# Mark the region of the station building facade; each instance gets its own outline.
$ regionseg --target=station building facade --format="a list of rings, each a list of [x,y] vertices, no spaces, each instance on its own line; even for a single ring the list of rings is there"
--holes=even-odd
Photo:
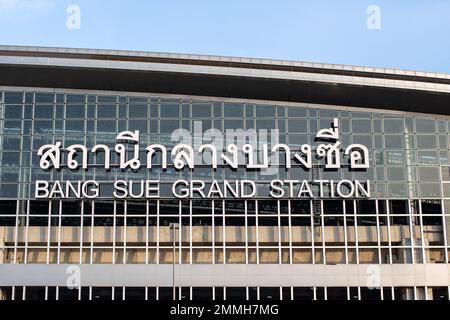
[[[0,47],[0,273],[0,300],[19,300],[174,299],[189,300],[367,300],[448,299],[450,282],[449,256],[450,182],[449,135],[450,75],[272,60],[133,52],[30,47]],[[199,147],[214,144],[218,150],[216,166],[202,161],[189,165],[188,155],[198,157]],[[264,158],[276,145],[285,151],[277,162]],[[243,147],[236,155],[245,160],[233,167],[230,145]],[[85,194],[76,188],[87,182],[100,185],[98,195],[87,185]],[[158,152],[148,159],[149,146],[165,148],[166,153]],[[181,142],[187,151],[177,160],[174,150]],[[364,146],[358,155],[346,150],[348,146]],[[139,168],[125,161],[133,156],[140,158]],[[110,152],[93,152],[93,146],[107,146]],[[145,193],[146,183],[159,186]],[[78,155],[69,155],[71,145],[78,149]],[[125,144],[124,137],[136,139],[133,144]],[[244,147],[257,144],[251,152]],[[53,153],[43,155],[53,145]],[[61,189],[51,187],[61,181]],[[46,166],[44,155],[52,165]]]

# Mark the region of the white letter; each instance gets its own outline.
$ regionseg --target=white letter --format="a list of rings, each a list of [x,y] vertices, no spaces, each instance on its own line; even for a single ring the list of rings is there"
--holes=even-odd
[[[83,196],[89,199],[96,198],[98,197],[99,193],[99,183],[93,180],[87,180],[83,185]],[[89,191],[89,186],[92,184],[94,187],[90,190]],[[90,191],[93,191],[92,195],[90,195]]]
[[[356,188],[356,197],[359,197],[360,195],[359,191],[361,191],[364,197],[369,198],[370,198],[370,182],[371,181],[367,180],[366,185],[367,189],[365,189],[363,185],[360,181],[356,180],[355,182]]]
[[[35,198],[48,198],[49,194],[48,187],[48,182],[46,181],[38,180],[36,181],[35,190]],[[44,194],[39,193],[43,190]],[[42,185],[44,186],[41,186]]]
[[[255,196],[256,192],[256,186],[255,182],[248,180],[241,180],[241,197],[244,198],[251,198]],[[245,193],[246,185],[249,185],[250,189],[251,187],[251,192],[248,194]]]
[[[282,187],[283,186],[283,182],[280,180],[272,180],[270,184],[270,196],[274,198],[281,198],[284,196],[285,192]]]
[[[115,191],[113,193],[114,197],[119,198],[125,198],[128,196],[128,192],[126,188],[127,186],[127,182],[123,180],[117,180],[114,184]],[[123,195],[118,195],[120,194],[116,191],[119,191],[123,193]],[[123,186],[123,187],[121,186],[122,184]]]
[[[174,182],[172,186],[172,194],[177,198],[185,198],[189,196],[189,192],[187,188],[188,184],[185,180],[178,180]],[[180,193],[176,192],[178,191],[176,190],[179,184],[185,186],[180,186]]]

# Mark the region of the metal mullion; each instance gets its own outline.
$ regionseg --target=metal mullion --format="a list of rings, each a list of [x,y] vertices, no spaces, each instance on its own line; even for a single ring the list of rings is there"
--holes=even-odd
[[[24,255],[24,264],[27,264],[28,262],[28,240],[29,222],[29,218],[30,204],[30,200],[27,200],[27,206],[26,217],[25,232]]]
[[[245,264],[247,264],[249,263],[248,258],[248,223],[247,218],[248,220],[247,213],[247,200],[245,200],[244,205],[244,228],[245,250]],[[258,237],[256,234],[256,247],[258,244]],[[247,301],[248,299],[248,287],[247,289]],[[256,255],[258,256],[258,247],[256,250],[257,254]],[[257,220],[255,216],[255,225]],[[257,259],[257,264],[258,262],[258,258]]]
[[[449,220],[450,216],[445,215],[444,210],[445,209],[441,209],[442,211],[442,217],[443,229],[444,245],[444,249],[445,253],[446,263],[449,263],[448,247],[447,234],[446,225],[447,227],[447,220],[448,218]],[[441,204],[441,208],[443,208],[443,203]],[[449,297],[450,299],[450,294]],[[442,202],[444,201],[440,201]]]
[[[94,225],[95,213],[94,215],[95,209],[95,201],[92,202],[91,213],[91,219],[90,242],[90,249],[89,263],[92,264],[93,262],[93,248],[94,230]],[[113,263],[114,261],[114,256],[113,258]]]
[[[158,199],[156,202],[156,214],[157,220],[156,225],[157,223],[156,242],[156,257],[157,259],[156,264],[159,264],[160,262],[160,248],[159,237],[160,229],[159,227],[160,217],[159,213],[160,209],[160,202]],[[157,286],[157,288],[156,297],[158,301],[158,295],[159,291]]]
[[[277,211],[278,229],[278,248],[279,260],[279,264],[282,264],[282,257],[281,238],[281,221],[279,200],[277,200]],[[259,216],[259,212],[258,210],[258,214]],[[281,298],[281,295],[280,296]]]
[[[344,239],[345,257],[345,264],[349,264],[348,257],[348,236],[347,232],[348,232],[347,226],[347,222],[346,203],[344,200],[341,200],[343,205],[343,209],[344,235]],[[350,292],[349,294],[349,289],[347,286],[348,295],[349,298]]]
[[[287,215],[288,221],[288,230],[289,248],[289,264],[293,264],[293,260],[292,255],[293,255],[292,242],[292,232],[291,227],[292,229],[291,220],[291,201],[289,200],[287,200],[288,206],[288,217]],[[280,209],[281,203],[279,199],[279,211]]]
[[[316,264],[315,260],[315,227],[313,213],[313,206],[312,201],[309,201],[310,213],[311,234],[311,241],[312,259],[312,263],[313,265]],[[313,297],[314,295],[314,300],[316,300],[316,291],[315,286],[313,292],[314,290]],[[291,210],[289,213],[290,217],[290,222],[292,217],[291,214]],[[292,234],[291,236],[291,248],[292,246]]]
[[[51,237],[51,214],[53,205],[53,201],[50,201],[49,199],[48,217],[48,221],[47,228],[48,226],[47,235],[47,249],[46,264],[49,264],[50,262],[50,255]]]
[[[356,257],[356,264],[360,264],[359,259],[359,242],[358,223],[358,218],[357,211],[356,200],[352,200],[353,202],[353,211],[354,221],[355,235],[355,239]],[[358,299],[360,299],[360,287],[358,287]]]
[[[17,262],[17,256],[18,238],[18,229],[19,215],[19,211],[21,202],[22,201],[18,200],[16,202],[16,211],[14,237],[14,250],[13,257],[14,261],[13,264],[16,264]]]
[[[257,254],[256,255],[256,264],[259,264],[260,249],[259,246],[259,215],[256,215],[255,218],[255,224],[256,246],[256,250]],[[255,212],[258,212],[258,201],[255,201]],[[248,247],[248,242],[246,242],[246,250]],[[258,298],[259,296],[259,286],[258,288]],[[247,206],[246,208],[246,217],[247,215]],[[246,203],[247,205],[247,200]]]
[[[212,212],[211,210],[212,221],[212,225],[211,229],[212,235],[211,233],[212,241],[212,263],[213,265],[216,264],[215,253],[216,249],[215,248],[215,200],[211,201],[211,206]],[[215,300],[215,290],[213,286],[213,300]]]
[[[59,206],[58,226],[58,230],[57,249],[57,264],[60,264],[60,260],[61,242],[61,232],[62,226],[61,228],[62,220],[62,201],[59,201]]]
[[[83,253],[84,227],[84,211],[85,207],[84,205],[84,201],[81,201],[81,207],[80,226],[80,246],[79,253],[80,251],[79,263],[82,264],[83,260]],[[81,293],[81,288],[80,291]]]
[[[145,264],[148,264],[149,256],[149,202],[150,201],[146,200],[146,229],[145,227],[146,232],[145,241],[146,241],[145,250]],[[146,300],[149,300],[147,299],[148,295],[148,289],[146,286]]]
[[[423,218],[422,207],[422,202],[421,200],[417,200],[419,201],[419,215],[421,238],[421,242],[422,248],[421,246],[422,256],[422,263],[426,263],[426,253],[425,246],[426,244],[428,248],[429,246],[430,245],[425,243],[424,230]]]
[[[378,255],[378,264],[380,264],[382,263],[381,248],[381,236],[380,227],[379,214],[379,210],[378,201],[379,200],[375,199],[376,218],[376,223],[377,223],[376,227],[377,231],[377,239],[378,249],[377,247]],[[381,291],[381,295],[383,296],[382,289]]]
[[[116,200],[114,200],[113,205],[113,233],[112,252],[112,264],[116,264],[116,235],[117,231],[116,212]]]
[[[416,259],[415,258],[415,228],[413,228],[413,224],[412,223],[413,217],[411,204],[411,200],[409,198],[408,201],[408,207],[409,215],[408,213],[409,218],[409,222],[410,232],[411,243],[410,244],[411,248],[410,248],[412,252],[411,256],[411,260],[412,264],[415,264]],[[423,238],[422,240],[422,248],[423,246]],[[419,206],[419,211],[420,209],[420,204]]]
[[[322,244],[323,264],[326,264],[326,259],[325,240],[325,230],[324,219],[323,200],[320,200],[320,207],[321,205],[320,212],[321,226],[322,230],[321,234],[322,240]],[[326,296],[326,289],[324,289],[325,291],[325,298]]]
[[[178,240],[178,264],[181,264],[182,260],[182,221],[181,204],[181,200],[178,200],[178,220],[179,226],[178,231],[179,229]],[[174,226],[174,236],[176,242],[176,229]],[[179,295],[178,297],[180,300],[181,296],[181,292],[179,292]],[[181,290],[181,286],[177,287]],[[192,222],[191,218],[190,220],[190,224]]]
[[[392,257],[392,251],[391,232],[391,223],[390,219],[391,217],[390,212],[389,201],[386,199],[384,199],[386,207],[387,221],[388,232],[387,233],[388,237],[388,241],[389,259],[389,264],[393,264]]]
[[[125,200],[123,206],[124,204],[124,217],[123,236],[123,247],[122,252],[123,250],[122,264],[125,264],[126,262],[126,257],[127,249],[126,251],[127,245],[127,210],[128,202],[129,201]]]
[[[225,220],[225,200],[221,200],[222,202],[222,245],[222,253],[223,257],[222,260],[222,264],[226,264],[226,254],[225,256],[226,239]],[[226,294],[226,290],[224,286],[224,294]]]
[[[192,234],[193,230],[192,213],[192,207],[193,205],[192,200],[189,200],[189,222],[190,220],[189,227],[189,258],[190,264],[193,264],[193,247]],[[182,207],[181,204],[181,200],[180,203],[180,212]],[[181,109],[181,105],[180,103],[180,107]],[[181,218],[181,213],[180,216]]]
[[[442,174],[442,170],[439,170],[440,179],[441,183],[441,201],[440,199],[441,205],[440,204],[441,209],[442,223],[443,228],[444,248],[445,246],[444,252],[445,250],[445,262],[449,264],[448,247],[447,236],[446,223],[445,206],[443,198],[444,198],[443,191],[443,185],[442,180],[443,182]],[[450,294],[449,297],[450,299]]]

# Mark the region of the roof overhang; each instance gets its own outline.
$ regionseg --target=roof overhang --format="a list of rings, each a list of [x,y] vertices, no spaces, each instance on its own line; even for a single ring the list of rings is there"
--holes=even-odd
[[[26,47],[0,47],[0,86],[117,91],[189,95],[309,103],[392,110],[410,112],[450,115],[450,75],[332,65],[311,64],[298,62],[237,58],[132,52]]]

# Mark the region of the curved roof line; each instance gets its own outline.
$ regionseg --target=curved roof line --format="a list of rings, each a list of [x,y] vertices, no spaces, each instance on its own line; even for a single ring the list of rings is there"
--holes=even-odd
[[[48,88],[153,93],[223,97],[229,98],[289,102],[296,102],[413,112],[450,115],[450,74],[444,74],[410,71],[277,60],[144,52],[82,49],[10,46],[0,46],[0,86],[12,87]]]
[[[193,54],[119,50],[74,48],[27,46],[0,45],[0,56],[6,55],[19,56],[33,56],[60,57],[99,60],[105,60],[168,63],[181,64],[190,64],[214,66],[264,69],[284,71],[296,71],[339,75],[362,76],[368,76],[387,79],[407,80],[424,82],[450,84],[450,74],[443,73],[372,67],[299,61],[257,58]]]

